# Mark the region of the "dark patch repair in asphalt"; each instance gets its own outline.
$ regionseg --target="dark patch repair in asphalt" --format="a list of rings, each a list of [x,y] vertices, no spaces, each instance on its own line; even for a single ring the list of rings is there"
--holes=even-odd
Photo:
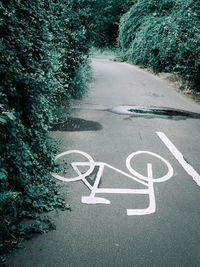
[[[98,131],[102,129],[102,128],[101,124],[95,121],[92,121],[79,118],[75,118],[69,117],[65,122],[53,124],[51,128],[51,131],[72,131],[70,132],[79,131]]]
[[[134,108],[136,109],[130,109],[129,111],[134,113],[147,114],[151,114],[165,116],[181,116],[195,118],[200,118],[200,114],[199,113],[195,113],[187,111],[179,110],[175,109],[159,108],[146,108],[140,109]]]
[[[181,120],[185,120],[189,118],[196,119],[200,119],[200,113],[191,112],[189,111],[171,108],[154,107],[150,107],[126,106],[121,106],[117,107],[107,111],[109,111],[117,114],[128,115],[132,118],[140,117],[148,119],[152,119],[158,117],[164,118],[166,119]]]

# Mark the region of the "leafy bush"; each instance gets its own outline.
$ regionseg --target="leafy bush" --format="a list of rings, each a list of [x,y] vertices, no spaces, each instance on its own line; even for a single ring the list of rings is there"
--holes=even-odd
[[[87,80],[84,75],[88,73],[88,60],[87,53],[89,48],[88,41],[87,20],[89,16],[82,8],[84,1],[56,0],[40,0],[36,1],[26,0],[1,0],[0,5],[0,30],[1,34],[0,43],[0,163],[0,257],[10,252],[22,238],[30,238],[33,232],[44,232],[53,226],[47,218],[42,219],[39,213],[59,208],[64,209],[69,208],[59,194],[58,186],[49,174],[55,167],[53,159],[56,152],[56,145],[49,136],[48,130],[51,122],[56,119],[57,110],[64,100],[81,97],[86,87]],[[23,218],[33,218],[34,222],[26,227],[23,223]]]
[[[185,1],[181,0],[164,0],[160,1],[154,0],[139,0],[122,18],[120,24],[118,41],[122,49],[122,53],[125,59],[136,64],[140,64],[146,67],[151,67],[155,72],[162,71],[173,72],[181,75],[183,79],[187,81],[190,86],[200,90],[200,30],[200,6],[198,0],[189,0]]]

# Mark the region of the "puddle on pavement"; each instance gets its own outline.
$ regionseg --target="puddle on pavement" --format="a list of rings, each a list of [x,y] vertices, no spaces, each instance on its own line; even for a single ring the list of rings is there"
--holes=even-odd
[[[75,118],[69,117],[65,122],[53,124],[50,130],[53,131],[72,131],[70,132],[77,131],[98,131],[102,129],[102,128],[101,124],[95,121],[92,121],[79,118]]]
[[[176,120],[184,120],[188,118],[199,119],[200,119],[200,113],[197,113],[184,110],[170,108],[154,107],[148,107],[130,106],[120,106],[107,110],[109,111],[117,114],[126,115],[131,115],[131,117],[141,117],[149,119],[157,117],[159,117]]]

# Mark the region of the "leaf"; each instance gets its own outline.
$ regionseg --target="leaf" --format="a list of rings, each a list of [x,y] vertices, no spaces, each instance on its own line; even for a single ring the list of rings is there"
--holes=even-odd
[[[0,172],[0,180],[6,180],[7,178],[7,172],[6,171],[1,169]]]
[[[6,115],[10,120],[14,120],[17,118],[12,114],[14,113],[8,112],[3,112],[2,114]]]
[[[11,231],[15,231],[17,228],[14,224],[11,228]]]
[[[4,117],[0,117],[0,123],[5,124],[7,123],[7,121]]]
[[[35,201],[34,201],[32,205],[33,205],[34,209],[35,208],[39,207],[38,203]]]

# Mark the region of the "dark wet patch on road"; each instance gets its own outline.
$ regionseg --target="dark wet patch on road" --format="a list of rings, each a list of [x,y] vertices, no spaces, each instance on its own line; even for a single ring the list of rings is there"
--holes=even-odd
[[[125,115],[130,115],[131,118],[140,117],[148,119],[152,119],[158,117],[164,118],[166,119],[181,120],[185,120],[189,118],[196,119],[200,119],[200,113],[197,113],[184,110],[170,108],[154,107],[147,107],[129,106],[119,106],[109,110],[108,111],[118,114]]]
[[[65,121],[66,122],[58,123],[51,125],[51,131],[67,131],[71,132],[78,131],[98,131],[102,129],[102,125],[99,123],[95,121],[92,121],[79,118],[75,118],[70,117]]]

